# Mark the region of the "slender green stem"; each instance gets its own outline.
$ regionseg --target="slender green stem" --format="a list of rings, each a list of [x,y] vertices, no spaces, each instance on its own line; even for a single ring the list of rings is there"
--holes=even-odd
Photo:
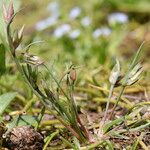
[[[43,106],[40,113],[38,117],[38,123],[36,127],[35,126],[36,131],[38,129],[42,119],[45,113],[45,106]]]
[[[46,150],[48,146],[48,145],[53,138],[59,133],[59,130],[58,130],[54,132],[48,137],[46,142],[43,148],[43,150]]]
[[[32,106],[32,104],[36,102],[36,99],[31,99],[31,100],[27,102],[23,109],[24,113],[25,112]]]
[[[122,86],[120,92],[118,96],[115,104],[112,110],[112,113],[111,113],[109,118],[111,119],[118,104],[118,102],[119,102],[122,95],[125,89],[125,86]]]
[[[61,136],[60,138],[65,144],[66,142],[66,146],[67,145],[74,149],[75,150],[77,150],[75,146],[70,142]]]
[[[107,100],[109,99],[105,98],[97,98],[97,97],[93,99],[94,102],[101,103],[107,103]],[[123,107],[129,109],[133,106],[131,106],[123,102],[119,101],[118,103],[118,107],[119,106]],[[116,103],[116,99],[112,99],[111,97],[110,102],[110,103],[115,104]]]
[[[105,142],[103,141],[99,141],[97,142],[85,147],[82,147],[81,150],[93,150],[97,148],[95,147],[99,147],[98,146],[103,144]]]
[[[107,102],[106,107],[105,113],[103,119],[102,119],[104,123],[105,123],[108,111],[111,97],[112,97],[113,92],[114,88],[114,84],[112,84],[110,88],[110,90]]]

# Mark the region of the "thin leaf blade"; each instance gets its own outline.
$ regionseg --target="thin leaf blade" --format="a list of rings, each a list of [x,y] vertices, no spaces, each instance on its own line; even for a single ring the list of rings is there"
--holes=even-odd
[[[5,61],[5,48],[3,44],[0,44],[0,76],[5,73],[6,68]]]
[[[0,115],[4,112],[7,107],[15,97],[17,93],[15,92],[9,92],[11,93],[7,93],[0,96]]]

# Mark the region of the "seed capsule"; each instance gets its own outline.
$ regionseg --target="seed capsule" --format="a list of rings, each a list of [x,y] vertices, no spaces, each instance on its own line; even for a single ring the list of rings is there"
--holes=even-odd
[[[74,83],[76,79],[76,71],[77,70],[73,69],[70,71],[70,78]]]

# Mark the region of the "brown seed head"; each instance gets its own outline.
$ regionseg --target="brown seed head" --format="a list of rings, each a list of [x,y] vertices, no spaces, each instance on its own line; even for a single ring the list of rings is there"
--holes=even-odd
[[[70,72],[70,79],[74,82],[76,79],[76,70],[74,69],[73,68]]]

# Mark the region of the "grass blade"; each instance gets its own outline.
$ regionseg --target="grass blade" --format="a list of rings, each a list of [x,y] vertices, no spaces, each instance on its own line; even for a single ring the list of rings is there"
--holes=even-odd
[[[7,107],[15,97],[17,94],[18,93],[15,92],[11,93],[7,93],[0,96],[0,114],[2,114],[5,110]]]

